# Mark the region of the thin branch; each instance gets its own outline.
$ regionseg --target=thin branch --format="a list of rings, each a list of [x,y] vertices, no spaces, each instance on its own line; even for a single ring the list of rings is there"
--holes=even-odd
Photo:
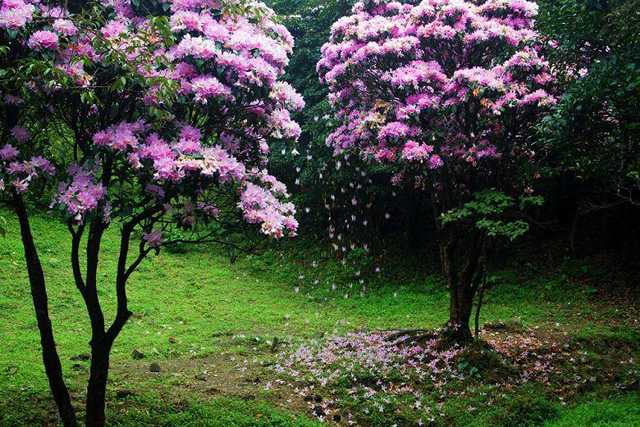
[[[84,224],[79,225],[77,230],[74,229],[73,220],[69,218],[67,225],[72,237],[72,242],[71,259],[74,278],[76,286],[83,296],[86,290],[86,286],[83,277],[80,264],[79,255],[81,241],[85,228]]]

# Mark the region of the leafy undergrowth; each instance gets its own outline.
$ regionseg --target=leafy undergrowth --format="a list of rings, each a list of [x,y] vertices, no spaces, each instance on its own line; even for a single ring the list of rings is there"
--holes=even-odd
[[[312,412],[320,421],[345,419],[348,423],[378,426],[441,425],[537,425],[556,418],[567,404],[587,399],[605,389],[621,393],[637,390],[639,367],[632,358],[608,364],[586,350],[549,334],[540,334],[530,329],[521,333],[484,331],[483,340],[468,347],[442,348],[437,338],[417,345],[400,331],[355,333],[318,340],[301,345],[289,355],[283,357],[274,368],[281,380],[307,401]],[[632,424],[640,421],[636,411],[623,419]]]

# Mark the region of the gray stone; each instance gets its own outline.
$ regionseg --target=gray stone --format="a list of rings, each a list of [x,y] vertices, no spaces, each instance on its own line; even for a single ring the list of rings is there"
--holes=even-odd
[[[73,361],[86,361],[90,359],[91,357],[89,354],[85,353],[81,354],[78,354],[80,355],[73,357],[72,356],[70,360]]]

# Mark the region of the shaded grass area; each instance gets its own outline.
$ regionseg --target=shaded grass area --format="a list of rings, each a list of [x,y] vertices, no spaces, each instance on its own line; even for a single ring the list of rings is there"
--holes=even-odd
[[[636,395],[623,396],[623,397],[608,399],[609,400],[591,402],[578,405],[564,412],[560,417],[553,421],[544,424],[545,427],[572,427],[576,426],[591,427],[609,427],[640,426],[640,398]]]
[[[319,249],[297,242],[293,248],[242,257],[231,265],[222,248],[201,247],[178,254],[165,252],[144,262],[129,284],[130,308],[135,314],[115,343],[112,356],[114,365],[129,363],[134,349],[147,354],[147,362],[172,363],[200,358],[234,357],[255,359],[254,348],[259,347],[261,361],[274,337],[289,343],[315,338],[324,333],[337,334],[361,330],[435,328],[445,323],[449,296],[439,277],[416,268],[415,260],[398,259],[383,267],[380,274],[357,274],[361,267],[357,262],[343,266]],[[637,325],[619,311],[624,307],[602,299],[590,278],[599,273],[589,265],[572,265],[542,272],[532,266],[507,268],[494,273],[494,287],[488,294],[482,320],[516,320],[526,326],[569,332],[571,337],[595,345],[605,340],[637,347]],[[55,417],[39,352],[39,340],[17,228],[11,214],[3,214],[9,221],[7,239],[0,239],[0,337],[0,425],[31,425]],[[181,399],[170,393],[153,394],[158,388],[155,377],[137,376],[134,385],[139,392],[119,403],[113,399],[119,378],[114,374],[109,389],[108,421],[114,425],[225,425],[304,426],[316,424],[298,408],[276,408],[273,395],[261,393],[246,399],[226,395],[210,397],[184,395]],[[65,226],[44,216],[33,217],[34,233],[47,276],[52,320],[66,378],[75,397],[81,400],[88,373],[70,358],[89,351],[90,332],[87,312],[73,282],[69,260],[70,244]],[[100,269],[100,296],[108,319],[115,315],[115,267],[117,252],[117,230],[110,230],[104,240]],[[580,417],[583,412],[558,408],[545,417]],[[170,388],[176,380],[169,376],[162,380]]]

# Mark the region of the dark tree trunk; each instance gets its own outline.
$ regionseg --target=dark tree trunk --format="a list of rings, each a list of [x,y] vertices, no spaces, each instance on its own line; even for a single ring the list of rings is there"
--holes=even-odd
[[[140,246],[140,255],[127,269],[127,261],[131,234],[136,224],[143,220],[147,214],[136,217],[131,223],[126,224],[121,231],[121,242],[116,281],[117,303],[117,312],[115,320],[108,329],[104,331],[104,317],[100,308],[97,296],[97,265],[101,238],[104,228],[101,223],[92,223],[87,249],[89,263],[87,271],[87,285],[84,289],[89,293],[90,298],[85,299],[94,327],[91,344],[92,353],[89,384],[87,390],[86,414],[87,426],[92,427],[101,427],[105,425],[105,415],[106,387],[108,378],[110,353],[113,345],[120,332],[132,314],[128,309],[128,304],[126,292],[126,285],[129,276],[146,256],[144,246]],[[77,279],[81,285],[83,280],[79,275]],[[148,214],[154,214],[155,210]]]
[[[460,230],[457,224],[449,224],[444,228],[439,225],[438,232],[441,263],[448,286],[450,295],[450,301],[449,320],[443,332],[445,338],[454,342],[463,344],[473,340],[473,336],[470,327],[470,322],[472,315],[474,297],[478,289],[474,280],[477,276],[482,245],[480,235],[476,233],[472,235],[470,241],[465,243],[464,258],[460,252]],[[458,265],[458,261],[463,261],[463,268]]]
[[[106,390],[109,368],[109,359],[111,346],[102,340],[97,342],[92,342],[92,354],[90,372],[90,377],[87,391],[86,412],[86,425],[89,427],[101,427],[105,425],[105,400]]]
[[[87,390],[86,413],[86,425],[92,427],[102,427],[105,423],[105,399],[109,365],[109,357],[112,342],[108,341],[106,337],[104,315],[100,303],[97,287],[97,279],[100,249],[103,233],[105,229],[101,219],[97,218],[92,221],[89,227],[89,234],[87,239],[86,250],[87,259],[86,264],[86,274],[83,295],[92,326],[90,376]]]
[[[470,327],[470,321],[473,309],[473,294],[470,283],[464,283],[462,278],[458,278],[457,283],[450,283],[450,303],[449,326],[445,331],[445,335],[456,342],[461,343],[465,343],[473,340],[473,336]]]
[[[67,387],[64,382],[61,363],[57,351],[50,318],[48,311],[48,299],[44,274],[34,242],[25,205],[20,195],[13,193],[14,205],[21,229],[22,240],[30,283],[32,297],[40,335],[43,361],[50,388],[57,406],[62,422],[66,427],[79,425],[77,420]]]
[[[577,258],[576,239],[577,241],[578,228],[579,220],[580,216],[579,207],[577,207],[572,222],[571,229],[569,237],[569,244],[571,256],[573,258]]]

